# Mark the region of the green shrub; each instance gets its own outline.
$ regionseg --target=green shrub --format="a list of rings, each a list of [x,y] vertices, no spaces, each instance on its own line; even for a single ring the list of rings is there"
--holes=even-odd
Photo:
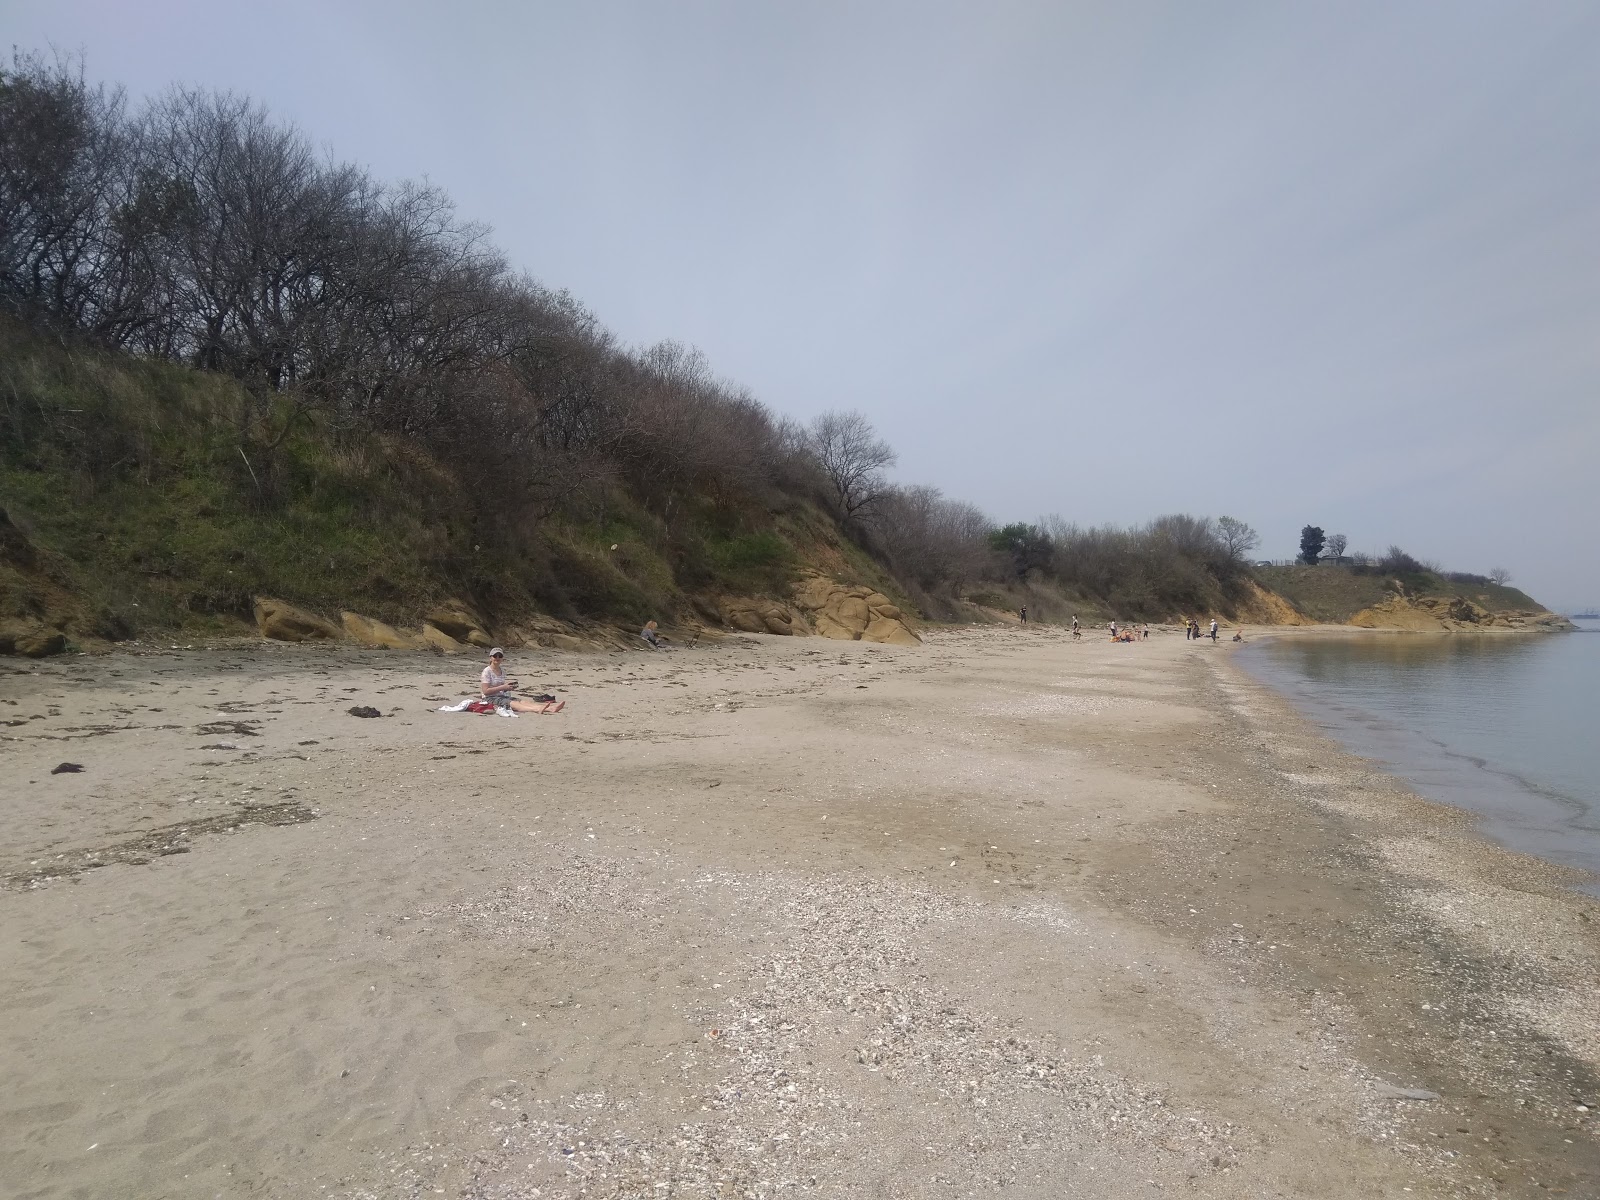
[[[780,566],[790,561],[794,554],[787,542],[775,532],[764,531],[740,536],[724,541],[708,543],[708,554],[714,564],[724,572],[746,572],[756,569]]]

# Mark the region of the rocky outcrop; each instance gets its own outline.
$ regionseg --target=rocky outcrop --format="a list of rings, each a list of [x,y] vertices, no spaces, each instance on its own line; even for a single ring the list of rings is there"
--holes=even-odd
[[[421,637],[405,633],[383,622],[345,610],[341,615],[341,623],[346,636],[359,645],[369,648],[396,649],[419,649],[427,645]]]
[[[732,597],[721,599],[716,612],[725,625],[740,632],[793,636],[817,635],[838,640],[857,640],[908,646],[920,645],[920,640],[898,606],[888,597],[866,586],[846,586],[827,576],[815,573],[805,576],[796,587],[792,604],[761,597]]]
[[[457,599],[452,599],[434,607],[425,616],[425,621],[455,641],[490,649],[495,643],[486,629],[482,617],[468,604]]]
[[[550,634],[550,648],[566,651],[577,652],[589,652],[605,648],[602,643],[586,639],[575,635],[562,633]]]
[[[258,597],[254,603],[254,616],[258,630],[263,638],[291,642],[301,642],[317,640],[338,640],[342,634],[340,628],[313,613],[277,599]]]
[[[843,585],[828,576],[814,574],[804,577],[794,590],[794,603],[818,635],[839,640],[859,640],[906,646],[920,645],[921,640],[911,627],[899,607],[888,597],[868,587]]]
[[[1536,610],[1490,610],[1471,600],[1458,596],[1412,596],[1398,595],[1354,614],[1348,623],[1357,627],[1431,632],[1478,631],[1535,631],[1571,629],[1571,624],[1558,614]]]
[[[430,622],[423,625],[422,640],[426,646],[438,652],[448,654],[457,654],[465,652],[471,648],[467,643],[457,640]]]
[[[1235,615],[1240,623],[1271,625],[1302,625],[1314,623],[1282,596],[1261,586],[1255,580],[1245,580],[1245,593]]]
[[[574,623],[535,613],[500,629],[500,644],[509,647],[536,647],[578,652],[591,652],[605,650],[636,650],[644,648],[635,630],[596,623]]]
[[[783,635],[806,635],[810,632],[802,618],[786,605],[765,598],[731,598],[723,601],[720,610],[723,621],[732,628],[744,632]]]
[[[61,631],[23,623],[13,623],[0,627],[0,654],[14,654],[32,658],[44,658],[65,651],[67,639]]]

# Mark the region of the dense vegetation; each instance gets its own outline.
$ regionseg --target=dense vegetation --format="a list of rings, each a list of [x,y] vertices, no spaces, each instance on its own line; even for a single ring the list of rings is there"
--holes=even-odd
[[[448,594],[468,597],[493,616],[529,612],[632,621],[687,612],[722,594],[784,593],[805,564],[890,590],[931,616],[977,616],[971,602],[1004,609],[1028,602],[1035,617],[1155,618],[1232,610],[1250,597],[1254,532],[1240,520],[1167,516],[1137,528],[1083,528],[1057,518],[997,528],[982,512],[931,487],[890,485],[894,453],[859,413],[826,413],[804,427],[777,417],[693,350],[671,342],[643,348],[624,346],[577,301],[511,268],[482,227],[461,219],[437,186],[387,183],[317,152],[306,136],[242,97],[180,88],[136,107],[118,90],[89,84],[76,64],[20,54],[0,74],[0,496],[12,522],[0,524],[0,617],[69,618],[74,631],[115,638],[139,629],[238,621],[259,593],[405,621]]]
[[[319,157],[305,137],[239,97],[178,89],[134,112],[119,92],[89,85],[71,65],[21,56],[0,77],[0,301],[22,326],[53,335],[53,344],[8,327],[4,403],[5,502],[70,559],[115,557],[116,539],[98,537],[114,508],[134,562],[160,562],[169,578],[224,576],[185,596],[191,609],[239,613],[252,586],[312,602],[390,594],[389,610],[416,605],[441,589],[468,593],[484,605],[633,619],[676,607],[684,589],[770,589],[828,506],[871,507],[882,487],[872,470],[842,500],[833,493],[818,438],[777,420],[746,392],[715,377],[701,355],[674,344],[623,348],[577,302],[511,270],[479,227],[459,220],[438,188],[378,183],[358,168]]]
[[[891,488],[884,475],[895,455],[858,413],[828,413],[803,429],[773,416],[748,392],[717,377],[700,354],[671,343],[640,349],[621,346],[580,303],[515,271],[436,186],[380,183],[358,167],[320,157],[304,135],[239,97],[178,88],[134,111],[120,91],[88,84],[74,64],[20,56],[0,76],[0,301],[19,324],[4,327],[4,504],[57,559],[63,587],[96,592],[94,630],[108,636],[146,625],[243,614],[257,591],[400,617],[446,591],[466,592],[490,611],[523,609],[629,619],[681,608],[697,593],[783,590],[795,565],[808,560],[859,577],[887,565],[926,611],[946,612],[975,587],[1005,606],[1030,585],[1057,584],[1073,605],[1140,616],[1226,603],[1242,569],[1197,520],[1171,517],[1134,531],[1026,527],[1027,553],[975,509],[927,487]],[[39,609],[38,580],[28,598],[13,580],[10,608]]]

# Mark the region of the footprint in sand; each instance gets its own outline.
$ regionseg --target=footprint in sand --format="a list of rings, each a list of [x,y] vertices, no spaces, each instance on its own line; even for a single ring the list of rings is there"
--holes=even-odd
[[[494,1031],[468,1032],[458,1034],[454,1040],[457,1048],[462,1054],[481,1059],[485,1053],[496,1045],[501,1039],[502,1035]]]

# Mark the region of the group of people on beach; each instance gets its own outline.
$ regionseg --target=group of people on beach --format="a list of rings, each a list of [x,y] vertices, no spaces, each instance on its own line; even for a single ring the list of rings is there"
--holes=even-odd
[[[520,684],[516,679],[508,679],[504,671],[504,649],[494,646],[480,677],[480,690],[483,701],[498,709],[503,708],[515,713],[546,715],[562,712],[566,702],[545,696],[523,698],[517,694]],[[1111,640],[1115,642],[1132,642],[1149,638],[1149,625],[1120,627],[1114,618],[1109,624]],[[1200,640],[1208,635],[1215,645],[1218,639],[1219,625],[1215,618],[1211,619],[1208,633],[1203,633],[1197,620],[1190,618],[1185,623],[1186,640]],[[642,628],[640,636],[653,650],[663,648],[667,638],[659,633],[657,622],[651,620]],[[1078,616],[1073,615],[1070,632],[1074,638],[1082,637]],[[1021,620],[1026,621],[1026,607],[1020,611]],[[1243,641],[1241,633],[1235,633],[1233,641]]]

